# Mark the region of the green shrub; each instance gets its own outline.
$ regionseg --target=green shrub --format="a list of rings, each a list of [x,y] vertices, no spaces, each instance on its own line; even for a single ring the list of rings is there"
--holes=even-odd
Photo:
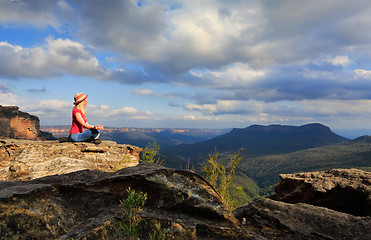
[[[141,161],[148,163],[160,165],[164,164],[163,163],[163,159],[162,161],[158,155],[157,155],[160,149],[160,146],[155,142],[151,143],[149,142],[141,154]]]

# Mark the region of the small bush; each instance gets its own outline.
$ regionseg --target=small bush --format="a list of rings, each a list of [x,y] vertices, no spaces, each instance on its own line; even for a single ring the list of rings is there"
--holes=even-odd
[[[161,224],[159,223],[156,224],[156,228],[151,235],[150,233],[149,235],[149,239],[152,240],[165,240],[165,235],[162,231]]]
[[[132,240],[137,240],[138,239],[138,235],[137,228],[140,222],[141,222],[141,218],[137,215],[142,209],[147,199],[147,193],[137,192],[133,189],[133,191],[130,187],[126,190],[127,192],[127,197],[124,201],[120,201],[120,207],[122,210],[122,216],[123,218],[121,223],[121,227],[124,231],[127,236]]]

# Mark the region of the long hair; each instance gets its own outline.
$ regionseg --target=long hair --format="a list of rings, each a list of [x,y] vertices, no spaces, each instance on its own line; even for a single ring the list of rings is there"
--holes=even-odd
[[[86,117],[86,112],[85,108],[86,104],[86,99],[76,105],[75,108],[80,109],[78,110],[82,110],[81,111]]]

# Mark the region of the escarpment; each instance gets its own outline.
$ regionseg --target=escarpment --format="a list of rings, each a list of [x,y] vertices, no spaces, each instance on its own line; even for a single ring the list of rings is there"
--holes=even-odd
[[[41,140],[53,137],[51,135],[40,131],[40,122],[38,117],[29,114],[18,110],[20,109],[16,106],[4,106],[0,105],[0,138],[24,139],[33,140]]]

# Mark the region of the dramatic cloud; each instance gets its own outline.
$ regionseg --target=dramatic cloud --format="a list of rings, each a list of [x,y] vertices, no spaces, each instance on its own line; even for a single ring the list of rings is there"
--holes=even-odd
[[[96,79],[107,81],[118,81],[131,84],[147,81],[148,77],[144,77],[142,73],[133,71],[129,69],[108,69],[100,65],[97,59],[80,43],[66,39],[47,39],[45,46],[32,48],[25,48],[5,42],[0,42],[0,60],[2,63],[0,66],[0,77],[12,79],[25,78],[34,78],[43,79],[53,77],[60,77],[66,75],[71,75]]]

